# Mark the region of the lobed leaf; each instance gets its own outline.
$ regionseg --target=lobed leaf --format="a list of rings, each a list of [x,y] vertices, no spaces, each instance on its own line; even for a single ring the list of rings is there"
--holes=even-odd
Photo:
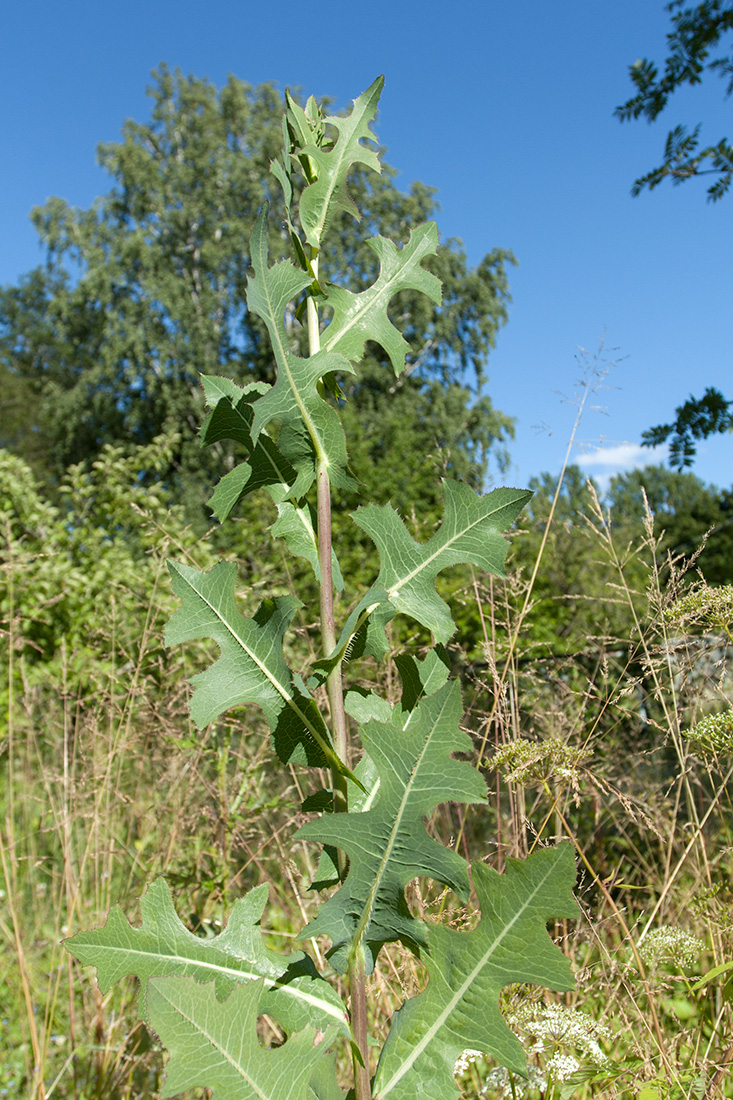
[[[253,703],[261,707],[269,723],[276,752],[284,764],[293,761],[319,766],[335,766],[344,774],[351,774],[334,752],[327,728],[314,699],[297,684],[285,660],[282,647],[283,634],[301,604],[295,597],[287,596],[264,600],[253,619],[244,617],[236,605],[235,592],[236,568],[235,563],[220,561],[207,574],[191,566],[169,561],[173,589],[184,603],[168,622],[165,634],[165,645],[173,645],[203,637],[212,638],[220,646],[221,656],[210,669],[191,678],[195,688],[191,704],[191,716],[200,729],[232,706]]]
[[[380,274],[372,286],[358,294],[332,284],[327,285],[328,305],[333,307],[333,316],[322,337],[322,348],[342,354],[351,361],[361,360],[366,340],[378,342],[389,355],[396,375],[401,374],[410,346],[388,317],[387,308],[391,300],[399,291],[409,289],[421,291],[437,304],[441,302],[441,284],[439,279],[421,266],[422,260],[436,252],[438,235],[435,223],[429,222],[411,231],[408,243],[401,249],[392,241],[380,236],[366,242],[380,259]]]
[[[376,768],[379,781],[376,805],[373,790],[369,795],[370,807],[355,813],[326,815],[303,826],[296,835],[344,850],[351,860],[346,879],[305,930],[304,936],[327,935],[333,940],[329,957],[339,973],[346,970],[349,958],[363,948],[369,972],[382,944],[399,940],[416,949],[425,944],[425,925],[411,916],[404,895],[404,886],[417,876],[428,876],[451,887],[460,897],[467,898],[469,886],[467,862],[429,836],[422,819],[440,803],[450,800],[466,803],[484,802],[487,793],[484,781],[468,763],[452,759],[451,753],[470,750],[470,738],[459,730],[461,705],[459,685],[454,681],[418,703],[406,723],[367,721],[361,732],[365,752]]]
[[[453,1079],[454,1064],[464,1049],[478,1049],[519,1075],[526,1073],[526,1054],[504,1020],[499,1009],[499,990],[512,983],[534,983],[559,991],[574,988],[569,963],[546,933],[547,920],[577,917],[578,909],[572,894],[575,882],[575,866],[571,844],[562,844],[556,849],[537,852],[524,861],[509,860],[504,876],[482,864],[473,864],[473,882],[481,909],[481,923],[471,932],[459,932],[444,926],[431,926],[428,933],[429,953],[423,958],[429,974],[428,987],[397,1011],[380,1058],[374,1082],[373,1100],[412,1100],[420,1095],[436,1100],[456,1100],[459,1094]]]
[[[400,703],[393,708],[389,702],[370,691],[354,688],[346,693],[344,701],[346,711],[361,727],[372,719],[387,725],[398,721],[403,731],[409,727],[416,704],[423,696],[434,693],[446,683],[448,676],[445,651],[437,647],[420,660],[412,656],[404,655],[394,658],[402,681],[402,695]],[[377,802],[381,787],[381,781],[371,758],[365,752],[354,772],[361,784],[361,790],[348,780],[348,808],[355,813],[365,812]],[[337,851],[333,845],[325,845],[310,889],[321,890],[339,885],[340,880]],[[316,809],[331,812],[333,804],[332,791],[322,791],[319,805],[315,800],[305,800],[302,810]]]
[[[135,976],[140,980],[139,1017],[150,1024],[146,998],[146,981],[160,975],[187,976],[201,982],[213,981],[218,998],[222,999],[239,983],[260,980],[258,1011],[274,1016],[287,1032],[300,1029],[308,1022],[322,1029],[333,1026],[347,1036],[350,1032],[345,1009],[337,993],[318,974],[311,960],[301,952],[286,957],[277,955],[264,947],[259,926],[268,895],[268,886],[259,886],[235,901],[227,926],[219,935],[206,939],[196,936],[185,927],[177,915],[167,883],[161,877],[150,884],[140,901],[142,920],[140,927],[131,926],[118,904],[111,909],[102,928],[81,932],[64,942],[67,950],[84,965],[96,966],[99,988],[105,993],[123,977]]]
[[[321,575],[313,508],[307,504],[298,504],[287,501],[287,497],[301,498],[307,487],[268,435],[261,434],[256,445],[252,444],[251,427],[254,414],[252,402],[271,387],[261,383],[241,387],[230,380],[213,376],[202,376],[207,403],[212,407],[200,432],[202,445],[225,439],[233,439],[243,444],[251,453],[251,461],[241,463],[218,483],[210,502],[214,516],[223,521],[243,496],[259,488],[266,488],[278,508],[278,519],[270,529],[274,536],[284,539],[292,553],[306,559],[313,568],[316,579],[320,584]],[[338,591],[343,591],[343,581],[335,550],[332,554],[332,568],[334,583]]]
[[[304,359],[292,353],[285,325],[285,309],[311,281],[310,275],[297,269],[286,259],[269,268],[265,207],[259,216],[251,237],[250,250],[254,275],[249,277],[246,297],[249,309],[261,317],[267,327],[277,366],[277,377],[273,386],[255,402],[251,430],[252,440],[256,443],[264,429],[274,420],[281,425],[279,448],[283,455],[307,481],[306,490],[315,478],[315,466],[326,467],[332,484],[344,488],[353,488],[356,483],[347,470],[346,442],[338,414],[322,397],[318,387],[324,376],[338,371],[353,373],[353,366],[340,354],[323,351]],[[303,443],[307,437],[311,447],[304,452]],[[287,426],[292,430],[290,436],[283,431]]]
[[[300,150],[298,154],[307,156],[315,165],[318,178],[304,189],[299,204],[300,220],[308,243],[318,250],[331,217],[338,210],[344,210],[359,220],[360,215],[347,190],[347,176],[351,167],[359,163],[379,173],[381,169],[376,151],[360,145],[362,139],[378,142],[368,126],[375,116],[385,77],[380,76],[354,102],[348,117],[329,116],[323,121],[337,129],[338,135],[333,148],[326,148],[311,144]]]
[[[224,439],[233,439],[252,449],[251,432],[252,404],[270,388],[268,384],[263,382],[254,382],[241,386],[226,377],[210,375],[200,375],[206,403],[210,410],[205,417],[199,430],[199,437],[202,447]]]
[[[407,721],[418,702],[423,696],[433,694],[447,682],[449,674],[449,661],[447,653],[441,644],[427,652],[422,660],[408,654],[397,655],[394,660],[399,673],[402,685],[400,708]]]
[[[410,616],[432,631],[436,642],[446,643],[456,630],[448,605],[435,591],[435,580],[440,571],[451,565],[472,564],[494,575],[503,576],[508,544],[502,533],[508,529],[532,494],[526,490],[500,488],[482,497],[463,482],[443,480],[444,518],[439,530],[424,544],[417,543],[409,533],[403,521],[392,507],[369,504],[352,513],[353,520],[376,542],[380,558],[380,572],[373,585],[350,615],[339,642],[337,655],[344,653],[354,637],[367,625],[363,643],[365,651],[381,659],[388,651],[385,627],[398,611]]]
[[[354,770],[354,774],[360,786],[347,779],[347,803],[351,813],[361,813],[371,809],[378,799],[380,783],[375,765],[366,752],[362,756]],[[325,843],[320,853],[318,865],[309,889],[320,891],[338,886],[341,881],[337,846]],[[333,790],[321,790],[303,801],[302,808],[304,812],[315,811],[333,813]],[[389,710],[389,704],[384,701],[384,706]],[[353,710],[346,710],[353,715]],[[391,715],[386,715],[387,722]],[[385,719],[384,713],[380,716]]]
[[[273,535],[284,540],[293,554],[307,560],[312,568],[317,582],[321,584],[321,569],[318,553],[318,541],[314,524],[315,510],[310,504],[296,505],[286,501],[278,505],[278,519],[270,528]],[[343,591],[344,583],[339,564],[334,550],[332,550],[332,576],[335,589],[339,592]]]
[[[299,499],[307,492],[313,477],[311,452],[309,448],[303,449],[303,462],[300,474],[281,453],[276,443],[263,432],[254,444],[251,433],[255,401],[271,388],[263,383],[255,383],[242,387],[230,380],[213,376],[202,376],[206,400],[211,407],[199,433],[202,446],[226,439],[232,439],[245,447],[249,458],[226,474],[217,484],[209,503],[214,516],[221,521],[225,520],[242,498],[260,488],[265,488],[277,505],[288,497]]]
[[[170,1054],[162,1097],[172,1097],[189,1088],[206,1087],[212,1089],[212,1100],[308,1100],[310,1079],[327,1048],[325,1041],[314,1046],[317,1032],[309,1026],[291,1036],[283,1046],[267,1050],[260,1045],[256,1028],[262,984],[253,982],[236,986],[223,1003],[219,1000],[213,983],[202,985],[187,977],[166,976],[149,979],[147,997],[151,1025]]]
[[[440,647],[427,653],[423,661],[409,655],[395,658],[403,685],[401,702],[394,707],[374,692],[355,687],[346,693],[344,701],[346,711],[361,727],[372,719],[387,725],[398,721],[403,730],[407,730],[412,718],[412,712],[421,697],[435,692],[446,683],[448,676],[445,651]],[[365,812],[377,802],[382,783],[371,759],[365,752],[353,772],[362,785],[360,789],[347,780],[349,810],[355,813]],[[323,890],[338,885],[340,881],[337,850],[333,845],[326,845],[322,850],[311,889]],[[322,791],[302,804],[302,809],[332,812],[333,804],[332,791]]]
[[[350,1091],[348,1095],[341,1090],[338,1084],[338,1078],[336,1058],[335,1052],[329,1052],[323,1056],[317,1064],[309,1083],[309,1100],[353,1100],[353,1092]]]

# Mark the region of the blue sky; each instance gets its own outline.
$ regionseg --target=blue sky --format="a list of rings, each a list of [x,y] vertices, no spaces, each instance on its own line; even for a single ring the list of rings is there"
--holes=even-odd
[[[703,139],[729,138],[730,105],[717,78],[678,96],[656,124],[617,122],[612,110],[631,93],[627,66],[642,55],[663,61],[669,20],[662,0],[468,0],[452,5],[432,0],[373,0],[368,6],[321,0],[317,5],[278,0],[272,5],[239,0],[131,0],[120,6],[86,0],[24,0],[4,10],[4,60],[0,78],[0,140],[5,162],[0,179],[0,283],[13,282],[42,259],[27,213],[53,194],[85,207],[108,188],[108,179],[94,163],[97,142],[117,140],[125,118],[147,119],[150,72],[161,62],[221,84],[230,72],[251,84],[271,81],[348,103],[383,72],[386,79],[377,131],[405,187],[416,178],[439,189],[441,235],[460,237],[473,264],[495,245],[514,250],[520,266],[510,273],[513,305],[489,365],[489,391],[497,407],[518,419],[509,482],[522,484],[539,471],[558,471],[573,425],[578,380],[599,351],[609,370],[588,402],[573,455],[596,477],[648,460],[637,448],[643,428],[670,418],[676,404],[714,384],[733,397],[730,332],[733,195],[716,205],[706,204],[703,180],[630,198],[632,179],[658,163],[666,131],[678,122],[704,122]],[[722,486],[733,483],[733,434],[703,443],[694,472]]]

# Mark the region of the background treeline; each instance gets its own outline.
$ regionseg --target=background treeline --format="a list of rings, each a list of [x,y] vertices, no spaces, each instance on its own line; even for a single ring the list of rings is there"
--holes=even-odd
[[[262,327],[244,308],[248,236],[259,208],[270,196],[269,162],[280,146],[281,101],[271,86],[251,88],[231,78],[224,89],[162,69],[154,79],[150,122],[126,124],[121,142],[99,148],[113,184],[89,211],[53,199],[32,214],[46,253],[43,264],[0,294],[0,645],[4,664],[1,796],[3,889],[0,913],[0,1095],[143,1099],[160,1088],[161,1059],[144,1030],[130,1026],[132,989],[103,996],[58,946],[69,930],[94,924],[119,899],[130,914],[144,882],[164,871],[194,932],[212,931],[241,891],[268,876],[281,909],[271,942],[280,948],[301,918],[276,891],[283,869],[307,913],[309,854],[288,843],[296,823],[281,811],[283,789],[263,765],[269,751],[266,730],[254,709],[232,713],[200,735],[189,723],[186,679],[202,666],[204,647],[166,653],[161,628],[175,606],[164,565],[167,555],[206,567],[222,554],[239,561],[243,606],[257,605],[259,591],[289,590],[291,567],[267,531],[277,517],[259,500],[245,506],[226,538],[205,507],[205,488],[242,458],[225,443],[201,450],[196,437],[204,412],[199,373],[272,380]],[[535,495],[513,534],[506,582],[457,570],[442,583],[458,596],[458,633],[448,656],[463,676],[468,724],[491,791],[491,829],[480,830],[470,812],[447,809],[433,827],[496,866],[558,836],[570,836],[578,852],[583,920],[559,931],[581,979],[566,1008],[608,1026],[603,1063],[576,1036],[558,1039],[588,1070],[575,1087],[622,1097],[659,1078],[659,1095],[700,1095],[712,1085],[732,1027],[729,969],[695,991],[687,978],[723,964],[732,955],[729,690],[727,657],[733,611],[733,495],[691,475],[653,466],[614,478],[602,499],[577,467],[533,481]],[[405,292],[392,315],[410,345],[409,369],[396,381],[381,347],[373,346],[357,383],[346,377],[339,402],[363,499],[393,503],[419,539],[429,537],[440,517],[440,477],[462,478],[480,489],[501,478],[513,419],[494,408],[486,391],[488,355],[507,316],[511,254],[497,248],[471,269],[459,241],[445,241],[433,266],[445,286],[442,306]],[[402,192],[388,167],[380,177],[357,174],[350,187],[371,231],[401,239],[435,212],[435,192],[419,182]],[[336,539],[349,603],[373,581],[373,552],[348,517],[360,499],[356,492],[337,499]],[[324,276],[360,288],[374,278],[376,261],[344,218]],[[379,990],[388,1011],[422,974],[399,961]],[[312,623],[305,608],[298,621],[291,659],[307,666]],[[515,991],[506,1005],[526,1030],[532,992]],[[396,620],[395,644],[418,647],[427,640]],[[412,901],[444,915],[445,903],[416,888]],[[461,1085],[473,1097],[486,1078],[475,1064]],[[272,216],[270,250],[277,256],[286,227]],[[394,691],[395,670],[389,661],[382,672],[385,693]],[[295,315],[287,321],[294,344],[304,339]]]

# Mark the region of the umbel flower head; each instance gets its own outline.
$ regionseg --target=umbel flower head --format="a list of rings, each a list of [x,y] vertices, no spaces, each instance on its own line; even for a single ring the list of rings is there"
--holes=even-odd
[[[680,928],[670,926],[654,930],[643,940],[638,949],[642,959],[649,967],[654,967],[663,962],[671,962],[682,968],[689,968],[698,960],[705,947],[703,942]]]
[[[707,716],[694,726],[683,734],[691,743],[694,749],[705,755],[733,753],[733,709],[719,714]]]
[[[546,1064],[546,1070],[551,1071],[550,1063],[560,1054],[565,1055],[565,1051],[558,1051],[557,1047],[570,1047],[591,1059],[597,1065],[605,1064],[607,1058],[600,1044],[611,1036],[608,1027],[580,1010],[567,1008],[559,1004],[528,1003],[519,1006],[506,1015],[508,1020],[533,1040],[530,1052],[538,1054],[551,1049],[552,1053],[550,1060]],[[570,1062],[557,1062],[558,1070]],[[569,1073],[578,1068],[577,1062]]]
[[[568,780],[576,790],[578,768],[592,753],[591,749],[573,746],[558,738],[549,738],[544,740],[534,741],[524,738],[518,738],[502,746],[491,759],[490,766],[504,773],[507,780],[529,786],[535,784],[541,785],[553,778]]]
[[[726,585],[715,587],[702,584],[696,586],[682,598],[675,601],[665,609],[664,616],[668,622],[678,624],[684,628],[700,628],[728,630],[733,621],[733,585]]]

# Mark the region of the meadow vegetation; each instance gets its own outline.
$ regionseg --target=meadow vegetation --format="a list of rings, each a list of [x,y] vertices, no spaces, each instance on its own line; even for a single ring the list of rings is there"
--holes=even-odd
[[[456,1083],[464,1097],[702,1098],[733,1095],[733,837],[731,825],[733,726],[729,656],[733,636],[733,555],[726,553],[728,497],[688,475],[652,468],[615,480],[605,497],[573,466],[556,479],[543,475],[511,531],[506,578],[460,564],[440,575],[437,590],[453,606],[457,632],[439,655],[462,685],[471,762],[489,784],[489,807],[444,803],[430,815],[429,833],[468,859],[503,872],[508,862],[563,843],[573,848],[578,871],[578,919],[559,918],[549,928],[575,972],[576,989],[559,995],[531,985],[511,985],[502,992],[502,1009],[527,1054],[526,1079],[476,1051],[466,1051],[456,1067]],[[292,836],[310,815],[300,807],[312,789],[304,766],[276,766],[264,715],[251,707],[226,711],[199,732],[190,715],[188,679],[218,654],[210,639],[165,649],[163,627],[178,606],[164,564],[169,558],[206,571],[223,555],[238,563],[237,594],[251,616],[262,599],[298,591],[305,601],[286,643],[290,667],[306,668],[319,653],[318,628],[305,597],[318,591],[313,568],[268,536],[279,511],[269,502],[242,500],[225,536],[179,488],[192,457],[192,432],[164,425],[162,435],[105,446],[59,473],[39,474],[37,456],[0,450],[0,639],[4,668],[0,841],[2,904],[0,908],[0,1095],[65,1100],[142,1100],[159,1094],[165,1069],[162,1048],[137,1018],[135,983],[128,979],[102,994],[92,975],[65,951],[61,941],[101,923],[115,902],[134,920],[146,884],[164,874],[186,928],[207,941],[222,931],[236,901],[263,881],[271,885],[263,927],[268,948],[285,953],[318,908],[313,846]],[[403,418],[392,428],[430,439],[429,457],[396,479],[383,436],[374,438],[384,396],[360,393],[355,403],[373,411],[356,429],[354,468],[367,486],[365,499],[392,499],[421,543],[438,527],[437,497],[421,487],[428,476],[443,473],[485,488],[491,440],[466,422],[470,404],[457,379],[434,372],[410,382],[426,409],[413,430]],[[355,656],[348,668],[350,686],[397,703],[408,660],[426,656],[431,639],[425,625],[401,616],[388,624],[388,659]],[[381,1044],[396,1009],[426,986],[426,968],[416,956],[388,942],[369,981],[370,1027]],[[476,925],[478,908],[422,877],[408,887],[409,911],[425,922],[467,931]],[[332,524],[351,594],[368,592],[374,576],[374,551],[347,517],[349,491]],[[442,393],[445,433],[431,436],[429,396]],[[510,426],[489,405],[495,450]],[[407,502],[414,489],[427,506],[417,513]],[[311,941],[314,958],[324,966],[323,943]],[[264,1024],[262,1042],[282,1039]],[[377,374],[376,350],[365,375]],[[346,1057],[338,1081],[349,1079]]]
[[[727,656],[733,619],[733,586],[705,586],[694,563],[660,557],[651,514],[643,524],[613,523],[590,487],[565,515],[540,491],[514,537],[506,578],[448,577],[453,597],[460,601],[460,644],[448,650],[469,704],[464,723],[491,791],[487,820],[454,806],[434,826],[468,855],[496,866],[559,838],[570,838],[577,853],[582,916],[556,930],[577,977],[578,990],[558,999],[519,987],[506,994],[505,1010],[523,1038],[533,1075],[527,1084],[477,1056],[458,1079],[465,1096],[545,1095],[554,1078],[561,1095],[629,1097],[729,1095],[731,1015],[731,781],[733,750]],[[7,1096],[149,1098],[160,1086],[163,1056],[135,1015],[133,982],[101,995],[93,979],[64,952],[60,942],[79,928],[98,925],[114,901],[132,915],[147,880],[164,873],[189,928],[206,937],[221,928],[236,896],[264,880],[276,890],[266,929],[270,943],[283,948],[313,910],[311,853],[289,841],[302,817],[291,808],[302,777],[269,767],[267,729],[236,713],[199,734],[190,723],[185,680],[211,653],[164,650],[161,631],[174,603],[162,566],[171,550],[204,568],[214,562],[211,547],[149,493],[136,501],[129,488],[136,461],[108,451],[90,472],[71,471],[67,513],[45,504],[24,464],[5,454],[2,466],[4,703],[10,720],[4,739],[2,859],[4,875],[0,1087]],[[419,963],[392,955],[373,992],[386,1019],[424,979]],[[415,885],[409,901],[432,919],[467,920]],[[542,582],[554,566],[569,571],[577,584],[566,592]],[[263,562],[271,582],[285,590],[291,581],[283,562]],[[396,670],[389,662],[380,675],[388,697],[395,690]]]

